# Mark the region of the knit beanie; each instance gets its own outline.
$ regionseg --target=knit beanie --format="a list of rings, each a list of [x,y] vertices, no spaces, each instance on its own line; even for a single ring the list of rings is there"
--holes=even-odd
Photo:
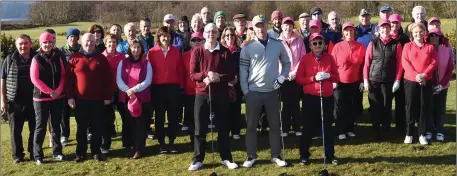
[[[47,33],[49,32],[45,32],[41,34],[39,40],[40,43],[49,42],[49,41],[52,42],[54,41],[54,39],[52,35],[53,34]]]
[[[223,11],[219,11],[215,13],[213,21],[216,22],[217,17],[221,15],[225,17],[223,18],[226,18],[226,13]]]
[[[283,17],[283,16],[282,12],[278,11],[273,11],[271,15],[271,21],[272,21],[277,18],[282,19]]]
[[[78,29],[74,28],[69,28],[67,31],[66,37],[67,39],[72,35],[78,37],[79,40],[80,32]]]

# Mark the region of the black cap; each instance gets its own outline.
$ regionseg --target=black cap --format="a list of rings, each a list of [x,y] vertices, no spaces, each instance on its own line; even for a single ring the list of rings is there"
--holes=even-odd
[[[232,19],[235,20],[233,19],[238,19],[242,18],[246,19],[247,18],[245,14],[241,13],[237,13],[239,14],[234,15]]]
[[[318,13],[322,14],[322,9],[318,7],[313,7],[310,12],[311,16],[312,15],[316,13]]]
[[[183,16],[181,16],[179,20],[180,21],[184,21],[188,23],[189,23],[188,17],[185,15]]]

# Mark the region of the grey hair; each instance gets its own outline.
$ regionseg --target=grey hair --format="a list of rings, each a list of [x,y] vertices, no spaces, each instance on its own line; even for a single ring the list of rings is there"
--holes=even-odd
[[[133,27],[131,26],[135,27],[135,23],[131,22],[127,23],[124,27],[124,31],[123,29],[124,32],[129,30],[126,30],[130,27]]]
[[[216,25],[217,24],[211,23],[207,23],[209,24],[205,25],[204,30],[204,32],[206,32],[210,30],[211,29],[218,29]]]
[[[202,20],[202,18],[200,14],[201,13],[195,13],[192,17],[191,22],[192,24],[192,21],[197,20]]]
[[[426,9],[425,7],[421,6],[415,6],[412,10],[412,14],[414,11],[415,10],[420,10],[424,12],[424,16],[427,14]]]

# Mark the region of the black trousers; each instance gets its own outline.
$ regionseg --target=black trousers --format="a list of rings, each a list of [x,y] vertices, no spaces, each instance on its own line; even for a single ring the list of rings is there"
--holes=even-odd
[[[354,97],[353,98],[353,106],[354,104],[353,108],[355,116],[355,120],[357,120],[357,117],[359,117],[363,115],[363,95],[364,91],[357,91]],[[360,87],[360,82],[359,85]]]
[[[354,110],[354,107],[357,106],[354,100],[358,95],[359,91],[359,87],[360,83],[359,82],[351,83],[345,83],[339,82],[338,87],[334,90],[335,106],[335,111],[334,109],[336,120],[336,134],[345,134],[349,132],[354,132],[354,126],[355,120],[357,115]]]
[[[406,124],[406,106],[404,80],[403,78],[400,83],[400,86],[398,90],[394,93],[395,103],[395,118],[396,130],[400,132],[405,132]]]
[[[77,134],[76,138],[77,142],[76,153],[77,156],[82,156],[84,157],[87,153],[88,146],[87,137],[87,130],[89,123],[89,119],[92,127],[91,129],[92,135],[90,143],[90,148],[93,155],[97,155],[101,153],[100,149],[101,145],[102,132],[104,131],[103,117],[104,115],[104,100],[90,100],[76,99],[75,116],[77,124]]]
[[[181,92],[183,91],[179,91],[182,93],[180,99],[183,101],[180,101],[180,105],[178,119],[177,118],[178,124],[179,126],[179,123],[185,123],[183,122],[184,116],[185,101],[184,100],[186,95]]]
[[[114,108],[114,104],[109,104],[104,106],[103,118],[102,122],[104,127],[102,133],[102,144],[101,148],[107,150],[109,150],[111,146],[112,140],[112,136],[115,126],[114,128],[115,115]]]
[[[297,84],[295,80],[291,81],[285,81],[281,87],[280,89],[281,93],[281,99],[283,103],[281,115],[282,115],[283,130],[284,133],[289,133],[290,129],[291,131],[291,125],[292,127],[294,132],[301,132],[300,126],[300,93],[302,90],[301,86]]]
[[[183,101],[182,101],[184,104],[184,118],[183,125],[189,127],[189,133],[193,134],[193,130],[195,129],[194,121],[194,117],[195,99],[195,95],[185,95]]]
[[[71,109],[68,104],[68,100],[66,97],[63,101],[62,116],[62,120],[60,124],[61,130],[61,136],[64,137],[69,138],[70,132],[70,115]]]
[[[53,144],[52,151],[53,149],[53,156],[60,155],[62,154],[62,147],[60,139],[61,135],[61,131],[60,124],[62,120],[63,99],[47,101],[35,101],[33,102],[35,113],[35,117],[36,125],[34,135],[34,160],[42,160],[44,157],[42,146],[46,135],[46,131],[47,125],[49,118],[51,121],[51,126],[52,128],[51,133]]]
[[[236,101],[230,103],[229,107],[228,116],[230,120],[229,121],[229,129],[231,133],[231,135],[239,135],[241,130],[241,119],[242,119],[241,115],[241,111],[242,97],[243,93],[242,92],[239,83],[234,85],[235,87],[236,97]]]
[[[432,81],[427,81],[425,86],[421,86],[416,82],[404,80],[405,89],[406,105],[406,135],[411,137],[414,133],[415,122],[418,121],[418,134],[423,136],[426,131],[426,124],[428,119],[430,115],[430,111],[431,107],[430,105],[433,92],[432,87]]]
[[[370,81],[370,89],[368,95],[370,106],[369,110],[372,122],[373,128],[373,132],[381,133],[381,124],[382,126],[382,132],[386,132],[390,131],[390,123],[392,111],[392,103],[393,95],[392,91],[393,83],[391,82],[380,82]]]
[[[181,96],[180,89],[179,85],[175,84],[158,85],[152,85],[153,89],[152,93],[154,98],[153,101],[152,99],[155,112],[155,118],[156,136],[157,134],[159,144],[164,145],[165,143],[165,136],[167,135],[169,139],[169,143],[173,144],[176,137],[176,134],[179,130],[178,118],[179,114],[179,108],[181,108],[180,100]],[[165,120],[165,113],[167,113],[168,128],[166,130],[164,126]]]
[[[217,149],[219,149],[220,156],[222,160],[227,160],[232,161],[232,157],[230,149],[229,135],[229,131],[228,126],[229,121],[227,113],[229,104],[228,98],[222,97],[211,97],[211,101],[210,101],[208,96],[204,96],[196,95],[195,100],[195,121],[194,150],[194,154],[193,161],[203,162],[205,156],[206,142],[206,138],[208,130],[208,125],[210,122],[209,115],[210,117],[210,103],[211,103],[212,113],[214,113],[214,117],[213,122],[217,127],[218,131],[217,142]]]
[[[11,137],[12,153],[13,159],[25,158],[23,157],[25,156],[24,152],[22,134],[23,127],[26,120],[28,121],[29,132],[27,149],[31,157],[33,157],[33,146],[35,126],[35,114],[32,100],[29,104],[21,105],[23,104],[18,104],[14,102],[8,101],[8,118],[10,130]]]
[[[303,104],[302,108],[304,123],[303,134],[300,138],[300,158],[304,159],[308,159],[310,156],[309,148],[310,148],[313,136],[313,132],[316,131],[316,127],[322,128],[321,111],[321,106],[320,97],[308,94],[303,95]],[[333,158],[335,153],[334,149],[333,128],[332,126],[334,118],[333,116],[334,100],[333,95],[328,97],[322,97],[323,112],[323,116],[324,122],[323,121],[324,129],[324,140],[325,144],[324,147],[327,159]]]
[[[145,103],[142,104],[142,112],[141,116],[137,117],[132,117],[128,109],[127,104],[128,103],[124,103],[124,109],[126,113],[125,115],[126,115],[127,120],[130,131],[131,136],[130,136],[132,143],[132,151],[135,152],[144,152],[144,151],[146,144],[146,128],[144,125],[146,119],[149,115],[149,104]]]

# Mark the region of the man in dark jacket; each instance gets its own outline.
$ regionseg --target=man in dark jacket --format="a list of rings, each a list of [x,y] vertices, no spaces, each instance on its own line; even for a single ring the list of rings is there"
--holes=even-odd
[[[30,159],[33,159],[33,138],[35,127],[35,114],[33,106],[33,85],[30,78],[30,67],[32,58],[36,53],[35,49],[31,49],[31,41],[29,36],[21,33],[16,39],[15,44],[17,48],[15,52],[7,56],[4,60],[2,68],[1,85],[1,108],[2,114],[7,113],[11,134],[11,139],[13,158],[13,162],[16,163],[23,162],[25,154],[23,153],[24,149],[23,147],[22,132],[25,120],[27,120],[29,129],[28,150],[30,154]]]

